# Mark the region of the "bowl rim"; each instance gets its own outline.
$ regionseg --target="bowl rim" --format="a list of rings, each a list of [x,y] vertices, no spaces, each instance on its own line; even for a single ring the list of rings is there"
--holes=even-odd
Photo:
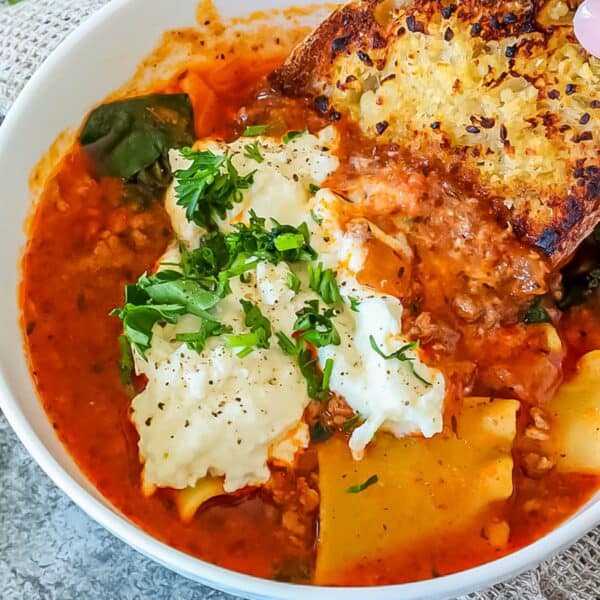
[[[80,508],[91,518],[122,541],[147,557],[189,579],[227,592],[254,598],[275,598],[283,600],[314,597],[333,600],[343,596],[351,600],[363,599],[366,592],[374,600],[449,598],[490,586],[529,569],[563,549],[600,523],[600,497],[551,532],[524,548],[488,563],[439,578],[401,584],[367,587],[330,587],[284,583],[243,574],[221,567],[184,553],[158,540],[84,489],[59,463],[37,435],[10,391],[7,380],[0,364],[0,408],[14,431],[29,453],[50,479]],[[64,39],[34,74],[8,112],[0,130],[0,147],[11,138],[11,132],[20,119],[26,118],[27,99],[43,88],[54,68],[100,23],[112,17],[133,0],[111,0]]]

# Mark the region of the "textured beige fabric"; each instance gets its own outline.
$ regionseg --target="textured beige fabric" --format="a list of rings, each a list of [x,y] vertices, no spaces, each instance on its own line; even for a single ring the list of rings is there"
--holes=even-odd
[[[14,6],[8,6],[7,0],[0,0],[0,115],[5,114],[32,73],[67,34],[98,8],[105,4],[107,0],[26,0]],[[597,528],[569,549],[553,559],[542,564],[538,568],[508,582],[496,586],[489,590],[468,596],[474,600],[600,600],[600,528]]]

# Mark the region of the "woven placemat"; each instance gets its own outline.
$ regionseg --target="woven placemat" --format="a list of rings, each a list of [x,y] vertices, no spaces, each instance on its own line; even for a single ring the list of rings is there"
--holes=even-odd
[[[69,32],[75,28],[92,13],[105,4],[108,0],[24,0],[10,7],[7,0],[0,0],[0,119],[6,113],[33,72]],[[475,600],[600,600],[600,528],[597,528],[566,551],[536,568],[512,580],[481,593],[472,594],[467,598]]]

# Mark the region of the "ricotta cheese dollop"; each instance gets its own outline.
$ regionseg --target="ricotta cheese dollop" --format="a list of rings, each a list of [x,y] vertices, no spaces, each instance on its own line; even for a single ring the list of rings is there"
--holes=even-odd
[[[244,155],[245,138],[228,145],[214,141],[198,142],[197,147],[219,153],[229,150],[240,175],[255,171],[253,184],[219,226],[226,232],[237,222],[247,222],[251,210],[261,217],[296,226],[306,221],[311,231],[311,244],[319,253],[318,261],[335,270],[345,307],[333,319],[341,337],[341,345],[319,348],[318,359],[322,368],[333,359],[330,388],[361,415],[362,425],[354,430],[349,443],[354,457],[359,459],[378,428],[400,436],[415,432],[430,437],[441,430],[445,382],[440,372],[424,365],[415,349],[407,353],[410,361],[383,358],[371,346],[374,339],[383,354],[390,355],[408,343],[401,336],[401,301],[359,285],[357,278],[366,258],[364,218],[347,227],[347,202],[326,188],[312,194],[309,187],[321,185],[338,166],[335,150],[337,142],[334,129],[326,129],[317,136],[305,133],[286,143],[270,138],[256,139],[263,161],[259,163]],[[133,400],[132,419],[140,435],[139,452],[144,463],[144,484],[150,492],[154,486],[181,489],[193,485],[205,475],[223,476],[225,492],[266,482],[270,476],[268,461],[293,462],[296,451],[309,445],[308,429],[302,418],[309,400],[304,379],[294,359],[281,350],[272,336],[269,349],[257,349],[242,358],[219,337],[209,339],[201,355],[176,339],[177,334],[197,332],[201,319],[187,314],[176,325],[154,326],[152,345],[145,359],[135,352],[136,371],[148,378],[147,388]],[[240,298],[258,306],[273,328],[291,337],[297,311],[317,295],[309,289],[306,265],[292,268],[303,284],[299,293],[289,288],[290,265],[261,262],[244,280],[231,280],[231,292],[213,309],[216,318],[237,333],[245,330]],[[180,243],[195,249],[204,230],[187,221],[173,185],[167,196],[166,206]],[[168,264],[178,263],[180,253],[175,245],[162,260]],[[187,167],[187,161],[174,151],[171,157],[174,170]],[[394,239],[393,243],[411,252],[404,240]]]

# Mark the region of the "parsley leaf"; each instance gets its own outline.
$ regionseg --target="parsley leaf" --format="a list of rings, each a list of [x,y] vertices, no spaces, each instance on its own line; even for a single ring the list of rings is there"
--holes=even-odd
[[[295,273],[289,272],[287,278],[287,284],[290,289],[296,294],[300,293],[301,287],[301,281]]]
[[[323,402],[329,399],[329,389],[323,386],[324,377],[319,367],[317,358],[313,351],[304,344],[302,344],[297,355],[299,368],[307,384],[307,392],[309,397]]]
[[[309,192],[313,195],[320,191],[320,187],[317,185],[311,183],[309,186]]]
[[[396,351],[388,355],[385,354],[379,347],[374,337],[371,335],[369,338],[370,344],[373,350],[383,358],[387,360],[394,359],[407,363],[412,373],[416,378],[427,386],[432,386],[431,382],[427,381],[417,373],[414,367],[414,358],[406,355],[406,352],[413,350],[419,347],[419,342],[411,342],[406,344]]]
[[[334,304],[341,301],[341,297],[336,280],[336,275],[332,269],[323,270],[323,266],[320,262],[318,265],[309,264],[308,268],[309,282],[309,287],[318,294],[328,304]]]
[[[188,147],[181,150],[183,157],[193,162],[187,169],[176,171],[174,175],[177,182],[175,190],[178,197],[177,204],[186,209],[186,218],[197,225],[209,230],[218,230],[218,219],[224,219],[228,210],[243,199],[242,190],[249,189],[253,182],[254,172],[241,177],[232,162],[232,157],[227,153],[218,156],[208,150],[196,151]]]
[[[340,335],[332,321],[332,317],[336,315],[334,309],[327,309],[321,314],[318,299],[305,302],[305,307],[296,313],[297,318],[294,325],[294,330],[299,332],[299,337],[315,347],[318,348],[330,345],[340,345],[341,341]]]
[[[244,347],[237,355],[243,357],[248,355],[256,348],[270,349],[270,338],[272,334],[272,330],[271,323],[263,314],[258,306],[246,300],[242,299],[240,301],[245,314],[245,325],[250,328],[250,333],[233,336],[228,336],[227,342],[230,347]]]
[[[244,156],[255,161],[260,164],[265,160],[260,151],[260,148],[258,140],[252,144],[248,144],[244,146]]]
[[[243,133],[242,132],[242,137],[254,137],[259,136],[263,134],[268,130],[268,126],[259,124],[255,125],[247,126]]]
[[[323,390],[329,390],[330,382],[334,364],[333,358],[328,358],[325,363],[323,370],[323,378],[321,386]]]
[[[124,334],[128,341],[135,346],[143,357],[151,344],[153,326],[159,322],[175,324],[183,314],[191,314],[213,320],[206,311],[215,306],[220,299],[219,295],[204,288],[197,282],[187,278],[180,272],[166,270],[149,277],[144,273],[136,284],[125,286],[125,307],[113,310],[110,314],[119,317],[123,322]]]
[[[370,477],[363,483],[351,486],[346,489],[347,493],[354,494],[359,493],[378,482],[378,476],[375,474]]]
[[[288,133],[284,135],[283,140],[284,143],[287,144],[292,140],[302,135],[305,132],[297,131],[289,131]]]
[[[204,351],[208,338],[221,336],[221,335],[232,332],[232,328],[216,321],[212,321],[204,319],[201,323],[199,331],[191,333],[180,333],[176,335],[176,341],[185,342],[189,348],[200,354]]]
[[[265,228],[265,219],[259,217],[251,210],[250,217],[250,224],[236,224],[233,232],[226,235],[226,241],[231,259],[229,265],[220,275],[221,279],[227,280],[254,268],[258,262],[264,261],[276,264],[283,262],[292,263],[313,260],[317,255],[316,251],[310,246],[310,233],[305,222],[297,228],[289,225],[283,225],[272,219],[273,226],[270,231]]]
[[[361,303],[357,298],[352,297],[348,297],[348,299],[350,303],[350,309],[354,312],[359,312],[359,307]]]
[[[276,335],[280,347],[287,356],[295,357],[301,372],[306,381],[307,387],[307,393],[310,398],[323,402],[329,399],[329,381],[334,362],[330,359],[326,360],[325,370],[322,372],[319,367],[317,357],[313,350],[310,349],[302,338],[298,338],[295,342],[282,332],[277,332]]]

